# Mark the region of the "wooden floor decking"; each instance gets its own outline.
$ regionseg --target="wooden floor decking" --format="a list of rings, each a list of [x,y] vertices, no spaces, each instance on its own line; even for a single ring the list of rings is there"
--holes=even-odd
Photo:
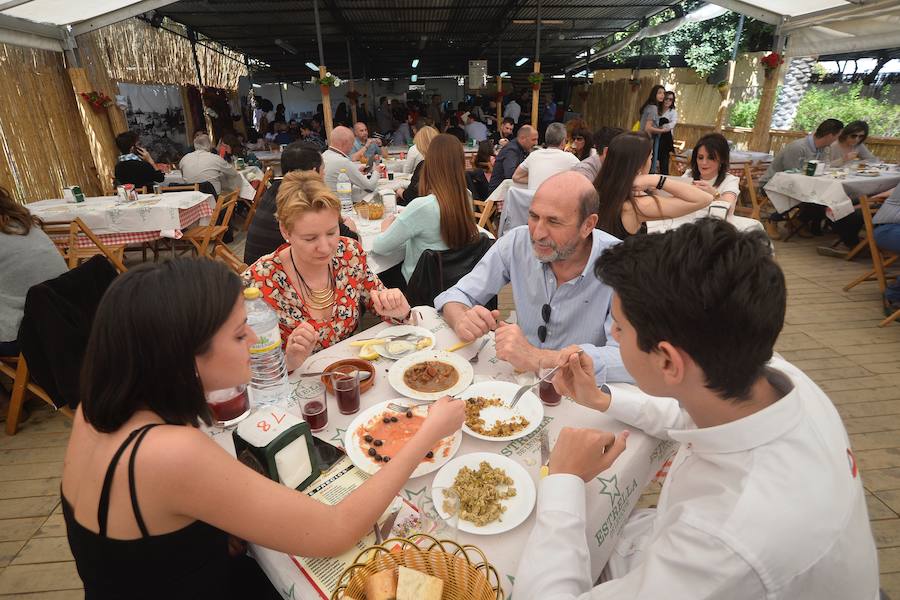
[[[808,374],[829,394],[843,418],[852,441],[867,492],[870,517],[879,553],[882,586],[893,600],[900,600],[900,322],[881,329],[876,326],[882,317],[876,283],[865,283],[845,294],[841,287],[865,271],[865,262],[848,262],[816,255],[814,245],[823,243],[821,239],[776,243],[776,253],[787,277],[789,291],[787,319],[776,349]],[[59,483],[70,424],[66,418],[43,408],[36,410],[14,438],[0,433],[0,598],[66,600],[83,597],[80,582],[67,543],[59,499]],[[643,506],[654,503],[658,490],[650,487],[641,499]],[[508,292],[501,294],[501,304],[508,309],[512,300]]]

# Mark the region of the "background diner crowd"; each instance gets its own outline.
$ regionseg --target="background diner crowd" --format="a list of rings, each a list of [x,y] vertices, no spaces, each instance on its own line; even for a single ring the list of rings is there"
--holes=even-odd
[[[260,165],[255,153],[281,145],[280,174],[262,194],[249,226],[240,274],[212,260],[182,259],[140,265],[114,278],[97,306],[81,373],[81,390],[61,485],[69,541],[89,598],[113,598],[122,585],[144,582],[149,597],[280,597],[243,550],[246,540],[299,556],[332,556],[346,551],[366,533],[405,483],[428,447],[461,427],[463,401],[441,398],[409,446],[343,502],[329,507],[259,475],[230,457],[196,427],[209,420],[203,393],[248,381],[248,349],[256,338],[246,324],[241,289],[253,285],[277,314],[288,370],[295,371],[312,355],[357,333],[365,312],[393,324],[406,323],[423,297],[464,342],[493,334],[498,358],[525,372],[551,362],[562,367],[553,382],[560,392],[633,428],[681,443],[655,509],[633,513],[599,582],[590,577],[583,489],[626,450],[628,433],[565,427],[552,453],[549,476],[540,481],[536,523],[519,564],[514,587],[515,600],[553,598],[877,599],[877,558],[863,491],[846,431],[828,396],[803,372],[772,352],[785,317],[786,283],[763,230],[737,230],[731,223],[741,190],[729,167],[730,144],[719,132],[703,136],[693,148],[685,174],[670,175],[676,97],[659,84],[640,109],[633,131],[603,126],[591,129],[578,117],[563,123],[555,101],[546,99],[537,130],[524,122],[522,95],[507,95],[499,123],[495,101],[476,97],[455,107],[432,95],[427,104],[381,100],[373,116],[362,111],[354,124],[342,102],[327,141],[320,111],[312,120],[285,121],[284,106],[259,101],[250,135],[198,133],[178,165],[183,178],[217,196],[241,187],[235,161]],[[36,218],[0,189],[0,355],[17,355],[25,342],[20,328],[28,288],[71,273]],[[407,146],[408,186],[397,190],[398,212],[385,217],[370,253],[383,256],[403,248],[402,263],[376,274],[361,243],[357,218],[342,212],[336,184],[344,170],[357,196],[377,191],[380,174],[364,164],[379,160],[389,145]],[[868,125],[827,118],[813,132],[777,153],[764,180],[816,157],[838,164],[872,156],[865,147]],[[532,192],[526,223],[494,236],[501,209],[487,228],[478,227],[474,202],[489,200],[505,183]],[[118,135],[117,182],[151,187],[166,174],[130,131]],[[900,191],[890,190],[874,230],[878,245],[900,253]],[[455,277],[437,287],[420,265],[435,253],[452,253]],[[856,213],[830,225],[848,248],[856,246],[863,223]],[[820,204],[802,204],[799,218],[811,236],[829,223]],[[510,284],[517,322],[501,320],[495,297]],[[696,220],[664,233],[647,233],[653,222],[690,216]],[[900,307],[900,280],[888,288],[886,300]],[[774,236],[785,218],[777,213],[765,225]],[[463,145],[472,140],[478,149],[467,166]],[[609,388],[625,382],[641,388]]]

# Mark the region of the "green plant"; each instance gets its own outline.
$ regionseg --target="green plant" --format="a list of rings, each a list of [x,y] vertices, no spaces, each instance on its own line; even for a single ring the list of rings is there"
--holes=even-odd
[[[885,100],[862,96],[862,84],[858,83],[845,90],[837,89],[824,89],[814,86],[809,88],[799,103],[793,125],[793,130],[814,131],[819,123],[828,118],[835,118],[847,123],[854,120],[862,120],[868,123],[871,136],[900,137],[900,106]],[[889,90],[882,88],[882,96],[887,97]]]
[[[540,86],[542,83],[544,78],[543,74],[539,73],[532,73],[528,75],[528,81],[534,86]]]
[[[742,127],[751,128],[754,126],[759,108],[759,98],[736,102],[732,107],[729,119],[729,126],[736,127]]]

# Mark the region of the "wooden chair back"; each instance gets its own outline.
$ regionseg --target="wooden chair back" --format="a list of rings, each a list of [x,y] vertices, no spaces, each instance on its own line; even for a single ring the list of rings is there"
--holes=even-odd
[[[193,184],[179,185],[161,186],[161,192],[164,193],[168,192],[187,191],[199,191],[199,183],[195,183]]]
[[[674,140],[673,145],[675,150],[679,153],[684,151],[686,147],[686,141],[684,140]]]
[[[674,176],[682,176],[690,166],[690,157],[682,154],[672,153],[669,158],[670,162],[669,169],[669,173]]]
[[[7,435],[11,436],[16,434],[26,396],[28,392],[39,398],[52,407],[56,408],[54,402],[43,388],[31,380],[29,370],[24,357],[21,353],[17,356],[6,356],[0,357],[0,371],[12,379],[13,386],[6,418],[5,430]],[[67,405],[57,409],[71,419],[74,418],[74,413]]]
[[[862,195],[859,199],[860,204],[859,209],[863,218],[868,246],[872,262],[872,270],[864,275],[857,278],[842,289],[848,291],[857,285],[865,281],[877,281],[883,298],[887,285],[887,281],[884,269],[897,261],[898,255],[880,249],[876,244],[874,238],[874,228],[872,217],[883,201],[874,201]]]
[[[486,200],[484,201],[478,200],[473,201],[476,222],[478,226],[487,230],[496,237],[497,233],[493,224],[492,218],[494,213],[494,200]]]
[[[770,200],[767,197],[762,191],[759,185],[760,178],[768,171],[768,165],[757,162],[751,163],[745,163],[740,184],[742,195],[749,199],[751,205],[749,209],[745,206],[741,206],[739,201],[735,211],[739,215],[748,216],[757,220],[761,219],[762,210]]]
[[[78,217],[72,221],[60,222],[49,221],[43,223],[42,228],[47,235],[55,242],[70,269],[74,268],[83,260],[97,254],[104,254],[115,267],[119,273],[125,273],[127,269],[123,262],[124,252],[124,245],[109,246],[103,243],[95,233]],[[86,237],[93,245],[78,245]]]
[[[208,225],[197,225],[184,232],[183,239],[190,242],[194,247],[200,256],[209,256],[208,252],[210,244],[214,245],[225,243],[221,240],[227,231],[238,197],[238,190],[225,194],[220,194]],[[224,215],[219,224],[219,217],[224,211]]]
[[[270,167],[265,170],[265,171],[254,196],[252,202],[241,199],[242,202],[247,203],[249,208],[244,225],[245,231],[248,230],[260,202],[268,187],[268,185],[274,175],[274,170]]]

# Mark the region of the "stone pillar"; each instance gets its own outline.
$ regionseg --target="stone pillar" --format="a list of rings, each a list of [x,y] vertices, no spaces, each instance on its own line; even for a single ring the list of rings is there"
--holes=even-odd
[[[788,129],[792,127],[799,103],[809,86],[816,59],[808,57],[793,58],[788,66],[780,92],[777,97],[773,112],[772,129]]]

